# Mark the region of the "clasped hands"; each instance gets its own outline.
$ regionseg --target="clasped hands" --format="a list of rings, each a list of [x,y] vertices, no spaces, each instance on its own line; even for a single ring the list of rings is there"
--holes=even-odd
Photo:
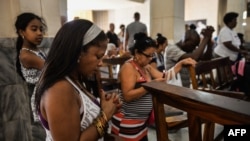
[[[202,29],[201,33],[204,37],[208,37],[211,38],[212,37],[212,33],[215,31],[213,26],[207,26],[206,28]]]
[[[115,92],[107,93],[102,90],[101,91],[101,107],[104,112],[105,112],[108,118],[111,118],[113,114],[119,112],[122,105],[122,101],[121,101],[119,96],[118,93]]]

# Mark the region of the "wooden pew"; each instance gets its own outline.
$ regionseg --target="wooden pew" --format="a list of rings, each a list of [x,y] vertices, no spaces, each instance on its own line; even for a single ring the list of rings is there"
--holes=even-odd
[[[106,78],[102,77],[101,74],[100,70],[99,70],[92,75],[94,76],[89,77],[89,79],[84,82],[88,91],[92,92],[96,97],[99,97],[100,93],[100,89],[102,89],[105,87],[103,86],[112,85],[116,86],[118,82],[117,83],[117,78],[114,78],[113,75],[112,66],[115,65],[120,65],[120,66],[127,60],[131,58],[130,56],[122,56],[124,57],[111,58],[107,59],[103,59],[103,63],[104,63],[107,68],[108,66],[108,77]]]
[[[126,61],[132,57],[129,56],[123,56],[125,57],[120,57],[110,58],[106,59],[108,58],[103,59],[104,66],[108,68],[108,76],[107,78],[103,77],[99,74],[98,77],[97,77],[101,88],[106,85],[117,85],[117,78],[114,78],[113,75],[114,74],[113,71],[112,67],[118,65],[119,65],[120,68],[125,62]]]
[[[190,77],[192,84],[192,88],[195,89],[213,93],[214,94],[230,97],[243,100],[248,100],[247,96],[242,92],[237,92],[229,91],[234,78],[231,68],[231,64],[229,58],[227,57],[222,57],[220,58],[216,58],[211,60],[198,62],[198,63],[195,67],[189,66]],[[206,123],[205,126],[205,130],[209,130],[213,131],[215,126],[214,123]],[[219,140],[224,137],[223,136],[223,131],[215,138],[215,140]],[[202,85],[197,84],[200,82]]]
[[[190,89],[188,88],[175,86],[164,82],[150,82],[143,84],[143,87],[152,94],[153,98],[153,105],[155,113],[155,121],[156,125],[157,141],[164,141],[169,140],[168,136],[168,132],[165,120],[164,109],[164,104],[172,106],[187,112],[188,116],[189,140],[192,141],[202,141],[201,128],[202,121],[205,120],[223,125],[250,124],[250,112],[247,108],[250,106],[250,102],[223,96],[197,90]],[[208,132],[203,134],[214,135],[209,131],[205,131]],[[203,140],[213,140],[213,136],[208,139]]]
[[[230,61],[228,57],[225,57],[221,58],[216,58],[208,61],[204,61],[198,62],[195,68],[191,66],[188,66],[190,74],[191,84],[192,82],[192,88],[209,92],[216,94],[222,95],[239,99],[247,99],[243,92],[233,92],[229,90],[232,83],[234,79],[233,73],[232,73]],[[199,82],[203,83],[201,84],[203,85],[199,85]]]

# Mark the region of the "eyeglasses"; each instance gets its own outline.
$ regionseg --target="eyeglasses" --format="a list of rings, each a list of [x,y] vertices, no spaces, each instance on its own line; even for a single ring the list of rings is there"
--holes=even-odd
[[[153,58],[154,56],[154,54],[149,55],[142,52],[140,52],[141,54],[148,58]]]

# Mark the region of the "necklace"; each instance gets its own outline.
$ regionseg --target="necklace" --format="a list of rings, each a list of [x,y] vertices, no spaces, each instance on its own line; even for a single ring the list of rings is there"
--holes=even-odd
[[[91,100],[95,102],[96,101],[96,97],[95,97],[88,91],[87,90],[82,83],[81,84],[79,80],[76,80],[72,79],[81,91],[83,91]],[[71,78],[72,78],[72,77],[71,76]]]

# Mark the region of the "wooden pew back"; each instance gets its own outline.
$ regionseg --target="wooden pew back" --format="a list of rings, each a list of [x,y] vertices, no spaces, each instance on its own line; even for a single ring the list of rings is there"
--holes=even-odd
[[[219,95],[213,94],[207,92],[181,87],[176,86],[162,82],[152,82],[146,83],[142,85],[146,90],[152,94],[153,98],[153,105],[154,107],[157,138],[158,141],[164,141],[169,140],[168,135],[168,131],[166,126],[163,126],[167,123],[165,121],[164,106],[162,105],[166,104],[182,110],[188,112],[189,141],[201,141],[202,139],[201,128],[202,120],[206,120],[212,123],[216,123],[224,125],[245,124],[250,124],[250,112],[247,108],[250,106],[250,102],[245,101]],[[205,134],[209,135],[213,135],[210,130],[207,130]],[[213,140],[211,139],[205,139],[203,140]]]
[[[191,67],[190,68],[191,79],[192,83],[193,89],[214,89],[221,90],[226,88],[230,85],[233,80],[233,74],[232,74],[230,61],[228,57],[225,57],[221,58],[216,58],[208,61],[204,61],[198,62],[195,68]],[[202,81],[202,86],[200,87],[198,86],[197,77],[199,77]]]
[[[204,91],[211,92],[217,94],[235,98],[240,99],[245,99],[246,97],[243,92],[234,92],[230,91],[230,87],[234,79],[233,73],[232,73],[230,61],[228,57],[224,57],[222,58],[216,58],[208,61],[204,61],[198,62],[196,66],[195,67],[189,66],[190,77],[193,89],[203,90]]]

